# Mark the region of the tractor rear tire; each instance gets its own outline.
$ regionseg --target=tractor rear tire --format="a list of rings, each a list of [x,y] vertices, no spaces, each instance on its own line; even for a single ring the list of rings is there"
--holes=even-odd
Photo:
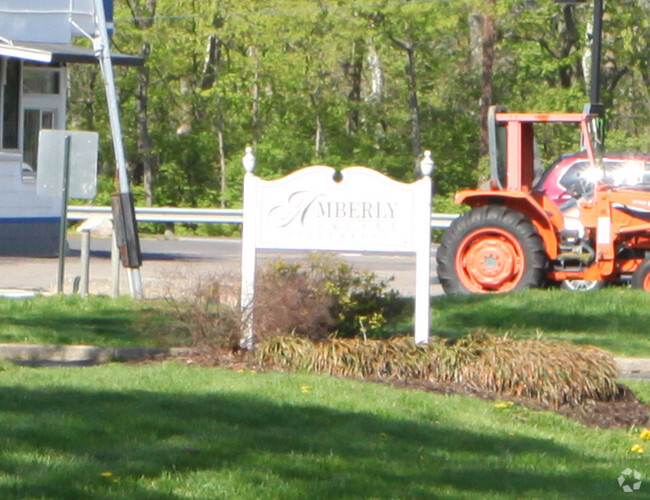
[[[440,282],[446,294],[501,293],[537,287],[544,285],[548,261],[543,242],[531,221],[520,212],[498,205],[489,205],[473,209],[454,221],[444,234],[437,252],[437,274]]]
[[[633,274],[632,278],[631,283],[632,288],[641,289],[646,291],[650,291],[650,259],[646,259],[641,263],[637,269]]]

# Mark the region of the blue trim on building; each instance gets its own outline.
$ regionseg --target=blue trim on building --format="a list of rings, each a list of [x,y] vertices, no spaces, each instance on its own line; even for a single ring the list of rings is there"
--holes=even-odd
[[[22,217],[24,218],[0,218],[0,224],[31,223],[31,224],[38,223],[60,223],[61,219],[60,217],[38,217],[28,218]]]

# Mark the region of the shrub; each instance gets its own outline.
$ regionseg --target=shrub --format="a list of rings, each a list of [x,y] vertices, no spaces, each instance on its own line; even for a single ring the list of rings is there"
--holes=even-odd
[[[365,336],[374,334],[385,324],[387,319],[400,313],[403,305],[397,292],[389,288],[389,280],[379,280],[373,272],[354,270],[352,266],[329,255],[312,253],[307,263],[288,264],[280,259],[261,271],[257,278],[255,306],[255,334],[258,339],[277,334],[296,333],[317,340],[332,334],[338,337],[352,337],[361,334]]]
[[[192,280],[193,285],[189,288],[182,290],[175,289],[173,293],[167,293],[167,300],[172,305],[177,320],[189,334],[192,345],[202,351],[207,352],[214,348],[234,347],[239,345],[241,334],[241,315],[232,295],[237,292],[233,285],[234,278],[226,275],[219,276],[206,276]]]
[[[365,336],[374,334],[386,322],[386,318],[401,312],[402,303],[397,292],[388,289],[388,282],[377,279],[373,273],[355,271],[351,266],[328,255],[311,254],[307,262],[291,264],[278,260],[262,268],[257,274],[254,307],[254,325],[255,343],[274,335],[293,333],[315,340],[321,340],[329,336],[350,337],[361,333]],[[239,291],[232,276],[206,276],[192,280],[193,285],[182,293],[177,289],[168,294],[176,312],[176,317],[189,333],[194,346],[204,350],[210,347],[237,346],[241,340],[242,322],[238,303]]]
[[[334,304],[334,299],[326,290],[326,284],[319,273],[305,272],[300,264],[288,264],[280,260],[260,271],[256,279],[256,285],[254,307],[254,329],[256,342],[273,335],[291,333],[299,334],[315,339],[322,339],[331,332],[335,323],[330,311]]]

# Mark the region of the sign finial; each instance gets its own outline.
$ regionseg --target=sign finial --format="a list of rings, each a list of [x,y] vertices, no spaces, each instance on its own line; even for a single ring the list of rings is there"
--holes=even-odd
[[[256,159],[253,153],[253,148],[249,146],[245,148],[245,154],[242,160],[243,167],[247,173],[253,173],[256,168]]]
[[[425,176],[429,176],[433,173],[434,165],[434,161],[432,157],[432,154],[430,150],[425,150],[423,154],[424,154],[424,158],[420,161],[420,167],[421,173]]]

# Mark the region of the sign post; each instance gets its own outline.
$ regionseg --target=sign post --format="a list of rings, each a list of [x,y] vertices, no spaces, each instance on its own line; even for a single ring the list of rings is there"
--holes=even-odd
[[[37,193],[41,196],[61,196],[61,219],[59,237],[57,293],[63,293],[66,245],[67,221],[67,208],[69,198],[93,199],[96,195],[98,136],[97,132],[58,130],[49,130],[45,129],[40,131],[39,136],[37,183]]]

